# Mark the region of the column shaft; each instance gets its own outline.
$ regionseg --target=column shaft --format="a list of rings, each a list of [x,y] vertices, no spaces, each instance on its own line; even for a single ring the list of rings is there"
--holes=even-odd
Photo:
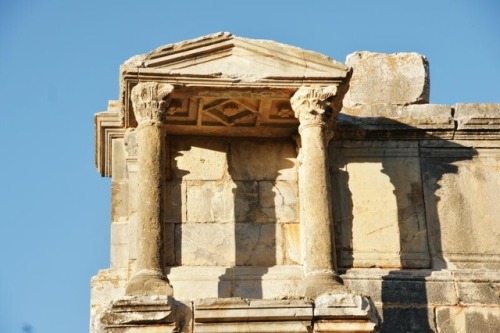
[[[140,250],[137,255],[137,270],[148,270],[161,272],[162,262],[162,212],[163,190],[163,126],[159,125],[148,125],[137,128],[138,146],[138,182],[137,186],[139,203],[137,207],[138,221],[138,246]]]
[[[333,235],[329,173],[327,162],[327,153],[325,145],[324,130],[321,126],[310,126],[301,130],[302,153],[301,176],[300,202],[303,206],[301,209],[302,214],[301,221],[304,225],[305,258],[304,267],[306,276],[317,271],[333,272],[334,268],[334,259],[331,254],[332,250],[332,243],[330,235]]]
[[[137,132],[137,166],[138,170],[137,179],[137,250],[136,269],[127,286],[127,295],[173,295],[173,290],[163,272],[163,218],[164,166],[164,148],[165,150],[163,116],[168,105],[173,86],[154,82],[139,83],[132,89],[131,94],[135,116],[138,123]]]
[[[299,294],[312,298],[327,292],[346,292],[335,270],[334,239],[334,228],[332,219],[331,198],[327,146],[328,122],[332,115],[331,99],[336,95],[336,86],[327,87],[301,87],[292,97],[291,104],[296,116],[300,122],[299,130],[301,146],[300,151],[299,190],[301,210],[301,237],[303,244],[303,260],[305,277],[300,287]]]

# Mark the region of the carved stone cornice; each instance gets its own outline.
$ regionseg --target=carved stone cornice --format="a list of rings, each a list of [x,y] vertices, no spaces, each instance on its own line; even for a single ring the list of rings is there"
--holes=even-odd
[[[154,82],[140,82],[131,90],[131,100],[133,104],[134,114],[139,125],[150,124],[162,124],[164,121],[164,117],[171,98],[171,94],[174,88],[171,84]]]
[[[326,128],[328,127],[328,122],[333,114],[332,101],[337,92],[337,85],[330,85],[323,87],[302,87],[297,90],[290,100],[296,118],[299,119],[300,123],[299,131],[305,127],[314,126],[320,126]]]
[[[108,102],[108,107],[106,111],[95,114],[95,159],[96,167],[101,176],[110,177],[112,172],[112,159],[113,155],[112,146],[113,140],[123,138],[125,131],[123,128],[123,115],[121,112],[121,105],[119,101],[112,101],[114,100]]]

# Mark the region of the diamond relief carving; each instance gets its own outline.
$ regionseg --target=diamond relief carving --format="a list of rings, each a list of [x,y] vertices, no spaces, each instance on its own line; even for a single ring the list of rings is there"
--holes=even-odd
[[[205,105],[203,109],[203,125],[213,125],[217,126],[222,124],[228,127],[239,125],[240,126],[254,126],[258,111],[256,107],[250,103],[241,100],[227,99],[218,99]]]

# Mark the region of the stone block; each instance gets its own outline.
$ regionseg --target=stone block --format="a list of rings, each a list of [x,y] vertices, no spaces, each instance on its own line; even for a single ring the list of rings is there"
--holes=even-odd
[[[457,131],[466,130],[479,130],[483,131],[488,130],[500,130],[500,104],[460,103],[455,104],[455,112],[454,117],[457,122]]]
[[[438,332],[443,333],[468,332],[497,333],[500,326],[500,307],[440,307],[436,308],[436,323]]]
[[[283,250],[284,260],[284,265],[292,265],[301,264],[302,260],[301,253],[300,226],[300,223],[288,223],[282,225],[283,230],[282,235],[284,243],[282,246]]]
[[[385,273],[380,270],[375,268],[370,270],[370,272],[362,273],[357,272],[361,269],[352,269],[346,274],[342,276],[343,281],[345,286],[353,293],[367,296],[371,298],[373,302],[380,303],[382,300],[382,277]]]
[[[387,54],[367,52],[356,52],[347,56],[346,64],[352,68],[352,74],[349,84],[349,89],[344,98],[343,105],[349,107],[361,104],[378,104],[383,103],[404,105],[411,104],[420,104],[429,102],[429,81],[428,60],[423,56],[416,53],[403,53]]]
[[[303,277],[303,269],[299,266],[284,266],[278,265],[269,267],[261,266],[238,266],[227,269],[225,275],[220,277],[221,280],[230,280],[232,285],[230,296],[234,296],[255,299],[269,299],[286,297],[291,296],[295,296],[297,288]]]
[[[165,187],[165,194],[164,198],[165,202],[165,222],[171,222],[178,223],[187,221],[186,213],[186,183],[179,180],[173,180],[171,181],[167,181]]]
[[[429,242],[434,268],[475,268],[496,269],[500,268],[498,241],[500,237],[500,208],[498,204],[500,197],[500,149],[465,149],[459,142],[455,142],[454,146],[446,148],[431,148],[423,150],[424,156],[422,163],[427,222],[429,230]]]
[[[393,146],[369,141],[333,149],[332,154],[333,204],[336,224],[340,229],[340,242],[343,248],[340,263],[342,267],[396,267],[419,268],[428,267],[429,261],[427,242],[427,235],[417,143],[411,142],[401,142]]]
[[[128,214],[129,216],[137,211],[138,194],[137,187],[138,180],[137,179],[137,174],[135,170],[133,171],[129,170],[129,185],[128,196],[129,194],[128,201]],[[136,163],[127,163],[127,165],[134,164]]]
[[[417,129],[424,130],[445,130],[452,131],[455,127],[454,121],[452,115],[452,107],[447,105],[425,104],[402,105],[386,104],[363,104],[352,107],[345,106],[338,115],[336,124],[339,129],[350,128],[369,130],[402,130],[410,132]]]
[[[195,332],[267,332],[272,333],[287,332],[309,332],[310,323],[313,313],[313,308],[311,303],[304,300],[251,300],[239,298],[232,298],[222,299],[206,299],[196,300],[194,304]]]
[[[297,183],[294,181],[259,181],[259,213],[257,218],[259,222],[280,222],[284,223],[289,222],[295,222],[299,221],[298,204],[298,194]]]
[[[137,257],[137,213],[132,213],[129,218],[128,237],[129,240],[128,245],[129,260],[138,258]]]
[[[164,261],[166,266],[174,265],[176,261],[175,254],[175,223],[163,223],[163,245]]]
[[[111,181],[111,218],[112,222],[126,222],[128,218],[129,208],[129,186],[128,181]]]
[[[200,298],[213,297],[218,297],[222,298],[231,297],[232,291],[232,277],[226,275],[228,267],[222,266],[176,266],[167,268],[167,274],[174,291],[174,295],[175,299],[185,299],[192,300]]]
[[[327,333],[334,332],[375,332],[378,325],[378,319],[376,316],[376,310],[367,297],[351,294],[325,294],[315,298],[314,321],[314,328],[313,332],[323,332]]]
[[[252,222],[256,220],[258,211],[257,212],[259,201],[259,194],[258,183],[253,181],[235,181],[234,183],[235,187],[232,188],[232,197],[234,204],[234,220],[237,222]]]
[[[151,324],[147,326],[138,326],[132,325],[134,326],[120,327],[111,327],[106,329],[105,333],[175,333],[179,331],[175,324],[171,324],[159,325]]]
[[[455,287],[456,283],[451,272],[447,271],[415,270],[408,270],[396,271],[377,269],[350,269],[347,273],[342,276],[344,283],[353,293],[369,296],[375,303],[384,303],[384,305],[410,305],[414,306],[447,304],[451,305],[458,304],[457,292]]]
[[[127,280],[126,270],[120,269],[108,269],[106,270],[100,270],[98,274],[92,277],[91,284],[91,299],[90,297],[91,304],[90,311],[91,315],[90,322],[90,326],[91,332],[99,332],[100,324],[100,315],[105,308],[112,300],[121,296],[124,294]]]
[[[382,333],[407,332],[411,332],[428,333],[437,331],[434,322],[434,316],[433,309],[426,306],[409,306],[405,307],[395,306],[384,306],[379,309],[379,314],[382,318],[382,323],[380,331]]]
[[[198,137],[186,137],[172,137],[171,142],[171,165],[173,177],[177,179],[190,180],[219,180],[223,178],[227,171],[228,167],[227,159],[228,143],[226,139],[220,138],[210,138],[210,139]]]
[[[211,297],[227,298],[228,297],[235,297],[267,299],[294,295],[297,288],[303,277],[303,270],[301,266],[275,266],[269,267],[247,266],[177,266],[167,268],[167,273],[174,290],[174,298],[179,298],[192,299]]]
[[[237,221],[246,222],[255,221],[257,212],[258,200],[258,187],[257,182],[249,181],[207,181],[203,182],[197,181],[188,181],[186,184],[187,197],[186,201],[187,211],[187,222],[232,222]]]
[[[112,165],[111,165],[112,179],[114,182],[127,181],[126,164],[126,155],[124,143],[124,138],[116,138],[112,140]]]
[[[229,171],[232,179],[237,180],[297,180],[296,161],[296,155],[295,145],[290,139],[286,140],[275,139],[271,141],[241,140],[235,140],[231,141],[231,150]]]
[[[170,296],[154,295],[156,296],[122,296],[114,300],[102,315],[101,322],[105,328],[134,326],[139,324],[159,324],[168,322],[173,323],[176,319],[174,315],[173,300]]]
[[[175,224],[175,244],[176,264],[190,266],[231,266],[235,264],[235,228],[234,223],[186,223],[184,224]]]
[[[500,306],[500,278],[498,275],[495,280],[485,281],[480,281],[468,282],[460,281],[456,283],[457,294],[461,304],[492,305],[496,305]]]
[[[264,223],[260,224],[252,223],[235,223],[236,266],[272,266],[277,264],[276,252],[277,242],[277,235],[279,231],[276,227],[276,223]]]
[[[111,224],[111,242],[110,265],[111,268],[126,268],[128,263],[128,245],[129,241],[128,236],[129,236],[128,223],[121,223],[115,222]]]

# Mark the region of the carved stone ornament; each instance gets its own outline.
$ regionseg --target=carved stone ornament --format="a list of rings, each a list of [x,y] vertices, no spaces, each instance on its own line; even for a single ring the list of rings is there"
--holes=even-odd
[[[174,88],[172,85],[163,83],[151,82],[139,82],[131,91],[131,98],[133,105],[135,117],[139,125],[144,124],[153,124],[162,123],[165,114],[171,98],[170,95]]]
[[[329,86],[323,87],[302,87],[297,90],[290,100],[293,111],[294,109],[295,116],[300,122],[302,127],[311,125],[326,126],[328,121],[332,114],[331,99],[337,94],[337,87],[333,85]]]

